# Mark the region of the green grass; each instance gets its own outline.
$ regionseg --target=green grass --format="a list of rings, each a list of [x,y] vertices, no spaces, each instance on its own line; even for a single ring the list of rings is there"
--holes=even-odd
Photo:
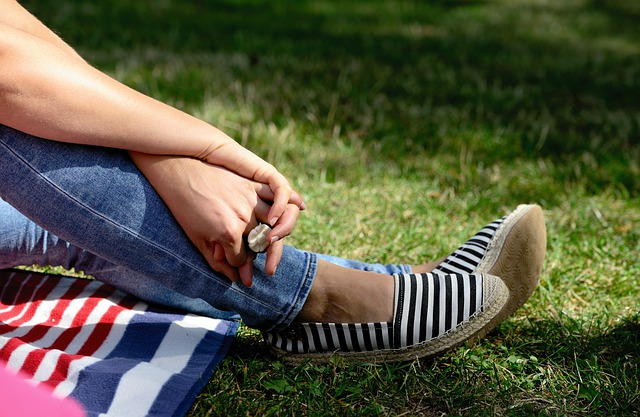
[[[95,2],[67,0],[52,2],[25,0],[25,4],[100,68],[133,87],[210,121],[274,164],[289,177],[310,203],[289,242],[305,249],[369,261],[390,262],[419,262],[445,255],[485,223],[526,201],[543,205],[548,225],[548,253],[541,284],[527,304],[476,346],[462,346],[438,358],[411,363],[352,367],[304,365],[293,369],[270,359],[258,334],[245,328],[188,415],[192,416],[227,415],[509,415],[591,416],[638,415],[640,408],[640,262],[640,25],[640,6],[623,0],[399,1],[172,0]]]

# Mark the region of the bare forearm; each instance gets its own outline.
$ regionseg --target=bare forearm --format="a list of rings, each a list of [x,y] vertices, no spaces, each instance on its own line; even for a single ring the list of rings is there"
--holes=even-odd
[[[43,24],[34,16],[25,9],[15,0],[0,0],[0,23],[31,34],[51,43],[78,59],[83,60],[77,52],[50,29]]]
[[[201,157],[213,148],[232,141],[227,136],[210,125],[189,115],[133,90],[95,69],[67,51],[39,37],[4,24],[0,25],[0,122],[28,133],[52,140],[112,147],[149,153],[182,155]]]
[[[209,124],[132,89],[87,64],[75,51],[13,0],[0,0],[0,92],[0,123],[42,138],[66,142],[118,148],[148,154],[194,157],[229,170],[240,176],[268,186],[274,195],[269,215],[272,225],[284,214],[288,203],[296,204],[301,210],[305,207],[302,198],[292,188],[287,179],[271,165],[238,144],[222,132]]]

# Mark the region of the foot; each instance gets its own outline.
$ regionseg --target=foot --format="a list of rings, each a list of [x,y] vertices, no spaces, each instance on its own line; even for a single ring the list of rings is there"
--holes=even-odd
[[[488,225],[446,259],[413,269],[416,274],[394,275],[393,281],[386,275],[354,270],[342,271],[333,265],[320,265],[308,299],[294,324],[284,331],[265,333],[273,353],[290,363],[299,363],[306,360],[324,362],[336,353],[349,362],[370,362],[408,360],[438,354],[466,341],[474,342],[485,335],[523,304],[531,295],[540,277],[546,246],[546,232],[542,210],[537,205],[522,205],[508,215]],[[482,296],[480,304],[470,304],[468,287],[474,282]],[[421,273],[426,269],[434,273]]]
[[[532,294],[540,278],[546,250],[546,231],[543,210],[537,205],[521,205],[508,215],[489,224],[445,259],[413,268],[413,272],[454,273],[486,273],[501,277],[509,288],[510,300],[496,320],[501,321],[522,306]]]
[[[393,276],[394,293],[392,319],[388,321],[346,323],[342,322],[335,323],[299,322],[282,332],[264,333],[272,352],[286,362],[296,364],[306,361],[326,362],[334,355],[339,355],[346,363],[413,360],[417,358],[434,356],[469,340],[477,340],[498,324],[496,317],[503,309],[509,297],[508,289],[500,278],[487,274],[406,274]]]

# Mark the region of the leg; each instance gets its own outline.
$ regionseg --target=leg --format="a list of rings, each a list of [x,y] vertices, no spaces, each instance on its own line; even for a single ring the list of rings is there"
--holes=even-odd
[[[314,362],[326,362],[337,352],[346,363],[413,360],[421,357],[437,355],[466,341],[474,342],[485,335],[501,322],[495,319],[508,301],[509,293],[505,284],[500,278],[487,274],[450,274],[446,275],[426,274],[395,274],[391,280],[386,276],[380,277],[379,295],[368,286],[356,297],[358,283],[350,283],[356,287],[354,292],[342,285],[338,287],[328,287],[327,310],[337,310],[338,322],[299,321],[284,332],[266,332],[266,337],[274,354],[281,357],[287,362],[297,364],[307,360]],[[352,312],[354,304],[367,307],[378,304],[377,316],[370,311],[365,317],[378,317],[370,321],[349,321],[344,312]],[[388,307],[388,293],[392,285],[393,305]],[[300,315],[301,319],[309,312],[306,305]],[[328,269],[341,268],[328,263]],[[313,290],[308,299],[313,299]]]
[[[541,276],[546,249],[546,230],[543,212],[539,205],[532,204],[519,206],[509,214],[488,224],[451,254],[442,260],[414,267],[413,272],[432,272],[437,274],[464,273],[486,273],[498,276],[506,283],[510,293],[509,301],[496,320],[502,320],[514,312],[526,302],[532,294]]]
[[[93,147],[65,144],[35,138],[6,127],[0,127],[0,176],[2,180],[1,197],[36,223],[71,245],[97,255],[103,260],[138,274],[127,282],[113,283],[134,293],[144,293],[146,289],[160,285],[190,299],[202,299],[219,310],[238,312],[249,326],[268,329],[287,326],[299,312],[312,284],[317,264],[315,255],[286,247],[277,276],[271,277],[264,273],[264,255],[256,260],[256,285],[250,288],[232,284],[227,278],[212,271],[175,221],[162,201],[124,152]],[[109,284],[109,277],[101,276]]]
[[[411,266],[407,264],[389,264],[369,263],[341,258],[324,254],[316,254],[318,260],[322,260],[335,265],[362,271],[366,271],[389,275],[408,273],[412,272]],[[425,273],[430,271],[421,271]]]
[[[140,274],[110,262],[83,249],[75,246],[59,238],[31,221],[6,202],[0,198],[0,269],[10,268],[21,265],[53,265],[84,272],[101,281],[106,282],[147,301],[197,314],[221,318],[240,318],[236,313],[217,310],[200,298],[192,298],[186,297],[149,279],[139,276]],[[371,264],[323,255],[317,255],[320,261],[359,271],[370,271],[387,276],[396,273],[410,272],[404,266]],[[332,268],[328,277],[333,278],[340,276],[344,278],[344,272],[337,274],[338,269]],[[372,274],[354,273],[354,277],[371,278]],[[337,315],[327,319],[337,320]],[[317,312],[313,319],[318,320]]]
[[[331,286],[332,280],[323,282],[329,286],[313,285],[326,290],[309,294],[309,300],[314,299],[318,294],[322,296],[315,309],[303,308],[299,318],[310,321],[300,323],[287,333],[266,333],[273,352],[289,363],[299,363],[304,360],[323,362],[338,350],[347,362],[412,359],[439,353],[464,340],[472,342],[482,337],[525,303],[533,292],[540,277],[545,254],[546,232],[542,210],[538,205],[521,205],[510,214],[489,224],[449,256],[439,261],[413,267],[413,271],[422,275],[394,275],[394,309],[390,312],[381,308],[377,311],[379,323],[353,323],[346,312],[358,311],[357,305],[361,298],[348,298],[349,291],[334,291],[345,286]],[[389,287],[380,286],[374,293],[360,291],[370,303],[385,306],[383,298],[388,297]],[[478,303],[477,282],[481,282],[482,296]],[[319,316],[336,322],[318,324]],[[450,294],[449,289],[458,289],[458,296]],[[448,318],[457,315],[458,319],[452,323]],[[350,285],[357,285],[357,280],[351,280]],[[388,277],[377,284],[389,282]],[[388,320],[389,314],[393,314],[393,321]]]
[[[192,301],[200,299],[219,310],[239,313],[247,325],[267,329],[284,328],[297,316],[304,304],[316,275],[317,255],[286,247],[277,275],[273,278],[264,274],[264,256],[260,255],[256,261],[256,285],[250,288],[231,284],[227,278],[212,271],[186,237],[156,193],[123,152],[99,148],[65,144],[35,138],[5,127],[0,127],[0,175],[3,179],[2,197],[35,222],[53,233],[48,233],[13,210],[12,217],[23,224],[22,229],[31,229],[30,246],[36,241],[42,242],[40,246],[24,255],[20,263],[48,263],[83,269],[104,281],[150,301],[193,310]],[[408,267],[373,265],[325,257],[345,267],[330,269],[347,283],[355,275],[366,276],[364,272],[373,270],[385,273],[406,272]],[[322,272],[318,286],[321,290],[324,277],[336,277]],[[19,255],[13,251],[10,256],[13,260],[4,266],[14,264]],[[315,301],[323,298],[314,296],[308,306],[312,311]]]
[[[405,359],[437,353],[472,337],[480,337],[499,322],[493,320],[508,298],[508,291],[500,279],[491,275],[395,275],[392,281],[387,275],[370,272],[366,265],[348,262],[349,268],[318,260],[317,255],[286,247],[276,277],[269,277],[264,272],[264,256],[259,256],[255,263],[255,285],[249,288],[233,284],[226,278],[212,271],[191,244],[156,193],[123,152],[99,148],[65,144],[38,139],[5,127],[0,127],[0,178],[4,179],[0,196],[34,221],[72,245],[98,255],[100,259],[136,273],[135,279],[120,284],[140,293],[159,285],[189,299],[201,298],[216,309],[238,312],[247,325],[270,332],[285,331],[294,319],[327,322],[334,319],[342,323],[361,323],[352,336],[358,338],[365,334],[375,338],[375,350],[383,351],[386,359]],[[337,332],[335,322],[329,331],[340,339],[340,347],[348,348],[344,326]],[[364,337],[364,345],[355,345],[358,350],[372,348],[372,339]],[[371,266],[373,270],[389,271],[385,266]],[[314,346],[326,350],[335,344]],[[405,353],[397,357],[399,348]],[[293,342],[285,339],[285,346]]]
[[[201,299],[186,297],[170,289],[143,277],[137,273],[110,262],[83,249],[75,246],[59,238],[31,221],[0,198],[0,269],[10,268],[21,265],[53,265],[84,272],[136,296],[141,299],[168,307],[217,318],[239,318],[236,313],[217,310]]]

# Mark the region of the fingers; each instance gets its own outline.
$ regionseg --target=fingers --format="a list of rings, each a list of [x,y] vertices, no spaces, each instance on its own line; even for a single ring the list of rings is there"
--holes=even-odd
[[[228,224],[228,228],[219,238],[218,243],[224,250],[225,257],[228,265],[232,267],[239,268],[248,263],[253,261],[253,253],[247,247],[243,236],[247,236],[251,230],[257,226],[261,222],[266,222],[268,215],[271,206],[263,201],[259,199],[255,203],[253,211],[248,218],[244,219],[238,218],[235,225]],[[247,274],[249,269],[242,269],[242,273]]]
[[[229,140],[219,144],[197,157],[213,165],[222,166],[239,175],[256,182],[266,184],[270,187],[274,195],[273,204],[268,223],[273,226],[283,212],[288,202],[295,204],[303,211],[306,206],[301,196],[293,190],[289,182],[276,168],[236,142],[228,138]]]
[[[275,227],[279,223],[280,217],[286,212],[288,204],[296,207],[298,211],[306,209],[306,205],[299,194],[292,190],[290,194],[286,191],[282,192],[275,192],[269,187],[264,184],[256,184],[258,196],[263,200],[273,202],[269,209],[268,213],[264,213],[265,217],[264,223],[268,224],[272,227]],[[280,236],[282,237],[288,235],[289,233]],[[263,216],[255,216],[259,218]]]
[[[269,224],[274,227],[285,211],[288,204],[295,204],[299,210],[303,210],[306,206],[300,195],[294,191],[286,180],[282,177],[285,183],[283,184],[269,184],[274,194],[272,207],[269,212]]]
[[[268,218],[271,207],[271,205],[261,200],[256,203],[253,214],[252,219],[247,223],[247,227],[244,233],[246,235],[248,235],[250,231],[254,229],[258,224],[263,223],[268,224]]]
[[[272,243],[268,246],[267,253],[267,257],[265,265],[265,272],[270,275],[274,275],[276,271],[282,256],[284,245],[283,238],[291,233],[300,212],[298,206],[291,204],[287,205],[283,214],[277,223],[268,235],[268,240]]]
[[[240,281],[244,285],[250,287],[253,282],[253,262],[256,255],[248,249],[242,235],[238,238],[233,238],[234,234],[230,232],[225,240],[213,244],[213,251],[212,262],[209,262],[213,269],[224,274],[234,282]],[[270,205],[259,199],[256,203],[252,217],[246,224],[243,235],[247,235],[260,221],[264,222],[270,210]],[[290,204],[291,208],[286,209],[276,230],[277,233],[279,230],[282,236],[288,235],[292,230],[299,211],[298,207]],[[281,248],[272,255],[268,255],[268,264],[267,273],[273,275],[281,258],[282,250],[282,243]]]
[[[223,274],[229,278],[232,282],[238,282],[240,277],[237,268],[232,267],[227,261],[225,252],[223,246],[218,243],[213,243],[209,250],[203,251],[206,260],[210,267],[215,271]]]
[[[282,240],[280,240],[268,246],[267,252],[267,256],[265,264],[265,272],[269,275],[273,276],[275,274],[283,253],[284,243]]]
[[[247,287],[251,287],[253,283],[253,262],[255,255],[252,253],[248,253],[243,264],[238,267],[232,266],[228,261],[224,245],[218,243],[214,243],[210,250],[205,252],[205,258],[212,269],[217,272],[221,273],[228,277],[233,282],[240,282]]]
[[[270,246],[267,251],[265,265],[265,272],[270,275],[274,275],[282,257],[284,245],[282,239],[291,234],[299,215],[300,211],[306,207],[300,194],[294,191],[284,177],[274,169],[275,173],[268,175],[269,180],[276,178],[269,183],[259,182],[252,182],[251,188],[255,194],[246,199],[242,199],[244,209],[222,217],[227,219],[223,227],[218,229],[216,236],[209,236],[215,240],[206,245],[210,247],[211,255],[205,255],[212,269],[223,274],[228,277],[234,282],[241,282],[246,286],[251,286],[253,282],[253,262],[255,255],[247,246],[244,237],[260,223],[269,224],[272,228],[268,235]]]
[[[238,268],[238,272],[240,277],[241,282],[247,287],[251,287],[253,283],[253,264],[254,256],[255,255],[251,254],[247,256],[247,262]]]
[[[290,203],[286,204],[284,209],[275,224],[270,224],[269,220],[274,206],[267,204],[266,201],[271,201],[273,194],[270,189],[263,184],[256,184],[256,191],[260,199],[256,205],[254,212],[255,218],[248,224],[244,234],[247,234],[260,223],[265,223],[271,226],[272,230],[269,234],[270,243],[274,237],[283,238],[290,235],[292,232],[300,212],[299,206],[294,203]]]
[[[269,233],[268,235],[268,239],[271,244],[291,234],[298,218],[300,211],[298,206],[292,204],[288,204],[285,209],[279,220]]]

